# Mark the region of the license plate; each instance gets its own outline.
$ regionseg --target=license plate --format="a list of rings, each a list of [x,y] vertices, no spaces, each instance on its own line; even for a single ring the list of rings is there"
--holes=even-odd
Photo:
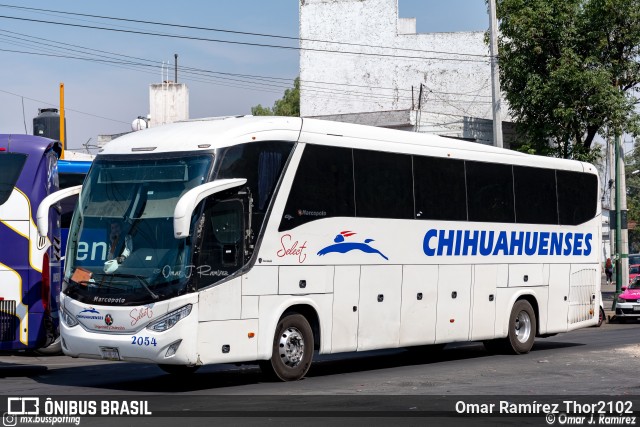
[[[633,311],[636,312],[640,312],[640,305],[636,305],[633,307]]]
[[[118,348],[105,347],[101,347],[102,357],[103,359],[110,360],[118,361],[120,360]]]

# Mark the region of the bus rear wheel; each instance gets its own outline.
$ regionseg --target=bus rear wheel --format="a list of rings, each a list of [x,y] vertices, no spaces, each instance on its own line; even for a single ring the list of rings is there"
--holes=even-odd
[[[285,316],[279,321],[274,338],[272,350],[272,355],[270,360],[260,362],[260,366],[262,371],[269,376],[274,376],[283,381],[293,381],[301,379],[308,371],[312,362],[314,341],[312,329],[305,317],[299,314],[291,314]]]
[[[512,309],[509,321],[508,338],[507,338],[510,345],[509,352],[516,354],[525,354],[529,352],[533,346],[536,334],[536,318],[535,313],[530,303],[525,300],[519,300],[514,305]]]
[[[530,303],[525,300],[519,300],[514,305],[510,315],[508,327],[508,334],[507,338],[503,338],[483,341],[484,346],[489,353],[496,354],[525,354],[529,352],[533,346],[536,334],[536,320],[535,313]]]
[[[158,367],[168,374],[177,375],[187,375],[195,373],[200,367],[196,365],[192,366],[182,365],[158,364]]]

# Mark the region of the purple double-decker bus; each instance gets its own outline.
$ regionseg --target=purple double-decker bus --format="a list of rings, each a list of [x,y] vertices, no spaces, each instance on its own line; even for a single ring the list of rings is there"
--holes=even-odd
[[[36,211],[41,201],[59,188],[57,162],[61,152],[59,142],[37,136],[0,134],[0,351],[33,350],[53,349],[59,336],[58,306],[61,282],[60,262],[61,258],[60,207],[54,205],[49,211],[49,233],[44,237],[39,236],[35,225]]]

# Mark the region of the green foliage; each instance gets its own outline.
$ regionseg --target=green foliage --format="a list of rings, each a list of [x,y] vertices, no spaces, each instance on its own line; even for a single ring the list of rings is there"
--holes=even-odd
[[[635,110],[640,79],[640,0],[498,0],[497,11],[500,20],[499,55],[501,85],[520,134],[525,137],[521,149],[532,153],[593,161],[599,156],[599,150],[591,148],[594,138],[605,128],[620,135],[625,132],[637,135],[640,129],[640,118]]]
[[[640,177],[640,173],[633,174],[633,172],[640,169],[640,144],[636,143],[633,151],[625,157],[625,171],[627,195],[627,208],[628,206],[627,216],[628,222],[635,222],[640,225]],[[628,237],[630,253],[640,252],[640,226],[638,226],[634,229],[629,229],[629,233]]]
[[[258,106],[251,107],[251,114],[255,116],[269,116],[273,115],[273,111],[268,107],[264,107],[260,104],[256,105]]]
[[[251,108],[252,115],[257,116],[266,116],[270,115],[283,116],[300,116],[300,82],[299,77],[294,80],[294,87],[291,89],[286,89],[284,95],[281,99],[275,101],[273,108],[264,107],[259,104]]]

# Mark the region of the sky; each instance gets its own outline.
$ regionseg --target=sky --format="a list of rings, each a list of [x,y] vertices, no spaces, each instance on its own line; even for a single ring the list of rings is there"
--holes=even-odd
[[[299,73],[299,54],[298,50],[225,43],[216,40],[298,47],[299,0],[190,0],[181,2],[161,0],[111,0],[107,2],[67,0],[53,2],[41,0],[0,0],[0,133],[33,133],[33,120],[40,108],[59,107],[59,83],[64,83],[68,148],[81,148],[83,144],[96,145],[98,135],[130,132],[133,119],[149,114],[149,84],[162,82],[162,63],[170,63],[169,79],[173,80],[173,55],[178,53],[178,82],[189,86],[190,118],[248,114],[254,105],[272,106]],[[398,0],[400,18],[416,17],[418,32],[485,31],[489,23],[484,0]],[[274,38],[164,26],[76,15],[71,13],[124,19],[161,22],[168,24],[282,36],[291,38]],[[148,32],[178,35],[192,39],[156,36],[131,32]],[[128,32],[117,32],[83,27],[105,27]],[[196,69],[191,73],[180,71],[181,66]],[[74,25],[60,25],[36,21],[49,21]],[[83,57],[90,60],[73,59]]]

